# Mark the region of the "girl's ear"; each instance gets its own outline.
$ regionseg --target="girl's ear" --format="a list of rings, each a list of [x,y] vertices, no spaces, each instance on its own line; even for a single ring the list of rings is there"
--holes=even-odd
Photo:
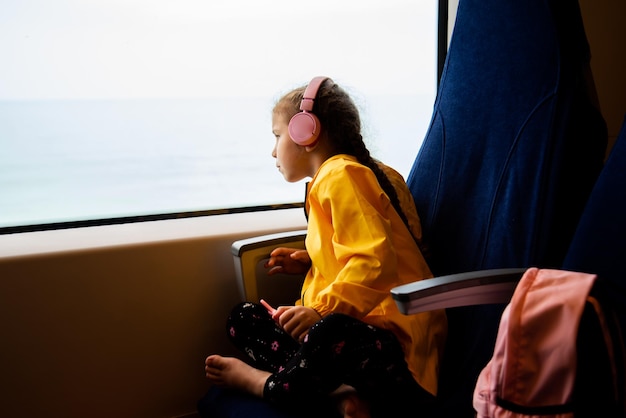
[[[316,141],[312,144],[311,145],[307,145],[306,144],[305,149],[307,152],[311,152],[315,150],[318,146],[320,142],[319,140],[317,141]]]
[[[325,132],[320,133],[320,134],[315,142],[309,145],[304,146],[307,152],[311,152],[317,149],[321,148],[325,148],[324,144],[326,144],[328,140],[326,134],[325,136]]]

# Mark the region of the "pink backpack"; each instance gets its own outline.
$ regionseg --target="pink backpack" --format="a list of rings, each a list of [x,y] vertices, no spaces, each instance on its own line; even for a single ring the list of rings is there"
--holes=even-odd
[[[624,412],[623,357],[623,351],[614,347],[621,347],[621,335],[615,336],[615,331],[607,326],[607,318],[601,304],[590,293],[596,281],[596,275],[557,270],[531,268],[525,272],[502,316],[492,358],[479,375],[475,389],[473,403],[478,418],[565,417],[587,416],[595,403],[595,416],[622,416]],[[607,367],[596,373],[600,366],[585,367],[593,371],[586,384],[597,388],[598,393],[610,401],[575,399],[582,393],[577,384],[579,360],[579,328],[584,309],[591,309],[597,318],[591,327],[594,336],[598,336],[600,349],[584,355],[584,361],[593,363],[597,360]],[[611,410],[608,415],[597,412]],[[590,397],[596,397],[594,393],[584,394]]]

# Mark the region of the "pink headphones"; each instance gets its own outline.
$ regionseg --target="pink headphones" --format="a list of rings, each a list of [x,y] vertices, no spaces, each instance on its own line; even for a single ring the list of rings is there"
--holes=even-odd
[[[319,76],[314,78],[308,85],[304,93],[300,106],[301,111],[293,116],[289,122],[288,129],[289,134],[293,141],[299,145],[304,146],[308,146],[314,144],[318,138],[320,130],[320,121],[312,112],[313,104],[320,86],[328,77]]]

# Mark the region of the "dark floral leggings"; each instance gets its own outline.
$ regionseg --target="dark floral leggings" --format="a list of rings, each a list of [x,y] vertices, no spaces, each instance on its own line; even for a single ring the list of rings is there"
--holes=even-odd
[[[412,408],[421,403],[426,406],[435,398],[419,386],[408,369],[400,343],[392,332],[372,326],[344,314],[330,314],[312,326],[303,343],[298,343],[274,321],[263,306],[255,303],[244,302],[234,308],[227,322],[228,335],[235,346],[247,355],[255,367],[273,373],[266,382],[264,389],[264,398],[277,404],[302,406],[316,399],[324,399],[343,383],[355,388],[361,397],[369,401],[373,412],[380,407],[382,416],[389,416],[389,408],[402,410],[402,404],[408,400]]]

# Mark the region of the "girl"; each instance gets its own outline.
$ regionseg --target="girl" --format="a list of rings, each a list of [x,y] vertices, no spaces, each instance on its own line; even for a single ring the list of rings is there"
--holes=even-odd
[[[446,331],[446,321],[443,310],[408,316],[400,313],[391,297],[390,288],[432,276],[419,247],[421,231],[411,194],[400,174],[372,159],[362,139],[358,110],[346,92],[329,78],[317,77],[305,88],[296,89],[281,98],[273,110],[272,122],[276,143],[272,153],[278,168],[288,182],[295,182],[310,176],[305,204],[308,221],[306,252],[282,247],[273,251],[267,265],[271,274],[307,272],[299,300],[292,306],[283,306],[271,311],[256,303],[244,303],[236,306],[228,320],[229,337],[250,359],[251,365],[236,358],[211,355],[205,361],[206,376],[213,384],[238,389],[287,407],[302,409],[321,404],[335,393],[343,417],[393,416],[407,408],[426,408],[436,393],[438,366]]]

